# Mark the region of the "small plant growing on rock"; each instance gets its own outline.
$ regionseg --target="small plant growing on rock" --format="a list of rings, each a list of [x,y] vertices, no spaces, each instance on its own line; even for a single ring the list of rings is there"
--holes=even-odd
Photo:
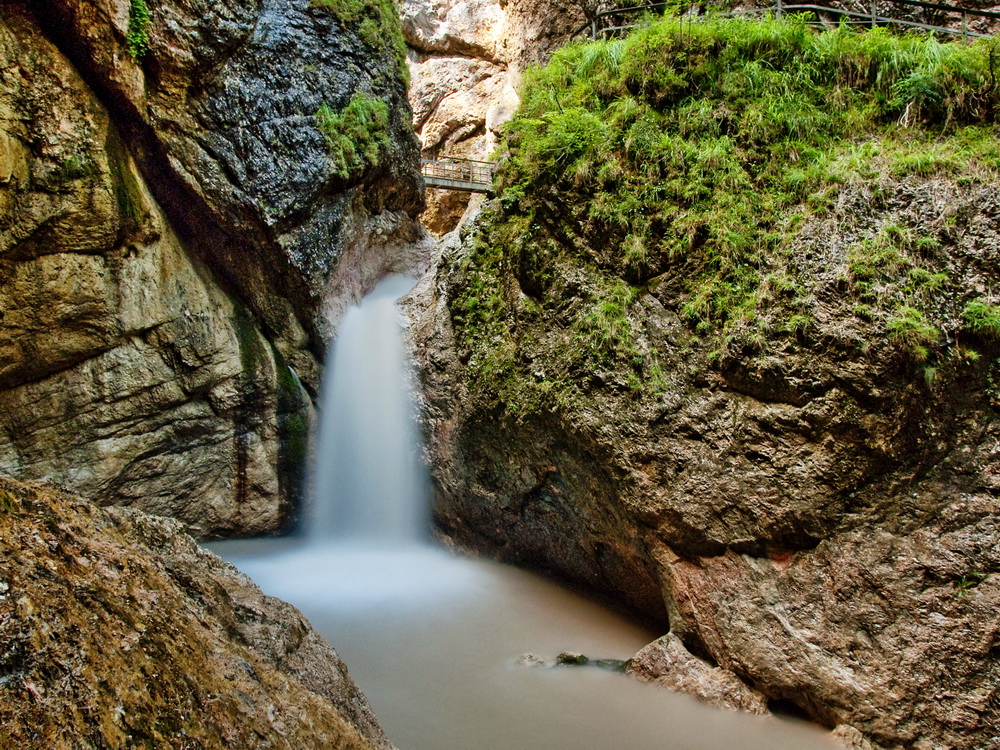
[[[357,174],[367,168],[378,164],[382,150],[389,143],[389,112],[387,104],[381,99],[357,92],[343,111],[336,112],[327,104],[322,105],[316,115],[317,126],[326,139],[329,154],[336,174],[345,179]]]
[[[150,15],[146,0],[130,0],[129,9],[129,19],[126,40],[129,53],[133,59],[140,60],[148,51],[149,37]]]
[[[901,306],[887,323],[890,339],[897,343],[915,359],[922,362],[927,360],[940,335],[940,331],[933,325],[929,321],[924,313],[910,306]]]
[[[392,49],[401,66],[401,71],[405,79],[408,74],[408,68],[406,64],[406,46],[400,21],[399,11],[395,0],[312,0],[314,6],[328,9],[342,26],[352,26],[357,24],[357,33],[365,45],[376,52]]]
[[[953,583],[954,592],[956,597],[960,598],[965,596],[973,589],[979,585],[987,578],[987,574],[977,570],[972,571],[963,575]]]
[[[987,338],[1000,338],[1000,306],[990,304],[981,298],[965,304],[962,314],[963,323],[973,332]]]

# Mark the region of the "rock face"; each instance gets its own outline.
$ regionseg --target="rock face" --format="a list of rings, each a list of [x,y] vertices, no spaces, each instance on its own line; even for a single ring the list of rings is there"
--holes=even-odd
[[[959,318],[945,318],[954,353],[930,370],[901,351],[899,341],[869,337],[838,290],[852,248],[885,229],[933,235],[922,247],[922,262],[957,285],[955,311],[1000,282],[992,259],[1000,232],[997,186],[914,178],[843,190],[829,216],[803,224],[793,245],[803,288],[813,302],[814,325],[802,335],[771,342],[762,350],[733,344],[716,349],[680,319],[670,278],[651,284],[628,312],[638,345],[661,353],[662,391],[649,397],[612,373],[596,374],[551,408],[524,409],[470,375],[470,353],[458,344],[452,301],[470,280],[463,274],[478,238],[457,233],[444,245],[437,278],[424,280],[409,308],[425,392],[424,411],[435,473],[437,519],[457,540],[483,551],[542,568],[603,591],[669,624],[668,649],[683,646],[693,658],[669,660],[688,667],[643,667],[645,675],[687,691],[707,669],[734,675],[778,707],[792,706],[859,747],[981,748],[1000,744],[1000,630],[993,614],[1000,603],[1000,508],[997,501],[1000,434],[993,383],[997,343],[973,333]],[[510,342],[529,373],[521,392],[545,396],[545,372],[572,343],[573,332],[523,292],[532,269],[509,264],[498,287],[482,294],[510,294],[523,304]],[[586,280],[569,261],[551,265],[550,285],[567,300],[587,294]]]
[[[0,347],[0,471],[20,478],[52,480],[105,504],[125,504],[180,518],[202,537],[268,533],[289,525],[297,504],[321,353],[330,327],[326,317],[389,271],[413,270],[421,264],[420,229],[410,217],[422,207],[416,154],[398,56],[390,45],[376,51],[361,39],[358,22],[342,23],[328,7],[287,0],[245,3],[159,2],[150,5],[145,54],[130,54],[130,6],[127,0],[43,3],[3,0],[0,4]],[[334,163],[315,114],[324,103],[336,112],[357,95],[383,100],[388,114],[376,159],[351,170]]]
[[[410,96],[415,126],[425,157],[452,156],[484,160],[496,149],[498,129],[515,113],[519,100],[517,92],[520,78],[527,66],[543,59],[548,51],[565,40],[584,20],[580,4],[569,0],[499,2],[488,0],[404,0],[401,4],[403,28],[410,49],[409,62],[412,78]],[[453,191],[429,190],[428,207],[422,218],[428,229],[439,235],[454,229],[469,204],[469,195]]]
[[[672,691],[691,694],[712,705],[759,714],[768,714],[767,703],[762,695],[751,689],[734,674],[724,669],[713,666],[689,653],[677,635],[670,633],[645,647],[628,662],[625,672],[641,680],[655,683]]]
[[[73,496],[0,478],[0,550],[5,561],[0,586],[0,745],[27,749],[63,747],[280,748],[338,748],[344,750],[392,750],[365,701],[335,653],[293,607],[266,596],[233,567],[197,545],[175,521],[147,516],[131,509],[100,509]]]

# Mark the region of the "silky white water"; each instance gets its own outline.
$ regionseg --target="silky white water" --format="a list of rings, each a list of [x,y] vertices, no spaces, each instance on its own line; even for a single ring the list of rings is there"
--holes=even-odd
[[[564,651],[577,651],[594,658],[627,659],[656,635],[624,621],[600,607],[531,574],[494,563],[457,558],[427,543],[426,483],[405,385],[406,369],[394,299],[409,288],[407,281],[392,277],[344,317],[328,367],[307,532],[303,538],[220,543],[211,546],[247,573],[268,593],[297,605],[321,634],[333,644],[369,700],[391,740],[402,750],[805,750],[835,747],[823,733],[806,725],[718,710],[618,674],[591,667],[541,668],[518,666],[518,657],[529,652],[549,659]]]
[[[306,531],[311,540],[325,545],[330,539],[398,544],[426,539],[427,519],[427,477],[419,452],[419,442],[412,403],[406,388],[408,374],[395,300],[411,288],[413,281],[400,275],[385,278],[361,303],[346,310],[336,338],[323,385],[318,446],[311,489],[311,511]]]

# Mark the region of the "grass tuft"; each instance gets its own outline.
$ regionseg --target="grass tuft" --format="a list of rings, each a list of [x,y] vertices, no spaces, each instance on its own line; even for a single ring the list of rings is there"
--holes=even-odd
[[[387,103],[381,99],[358,92],[343,110],[336,112],[326,104],[322,105],[316,115],[317,126],[324,135],[335,174],[344,179],[355,177],[367,168],[379,164],[383,148],[389,144],[389,112]]]

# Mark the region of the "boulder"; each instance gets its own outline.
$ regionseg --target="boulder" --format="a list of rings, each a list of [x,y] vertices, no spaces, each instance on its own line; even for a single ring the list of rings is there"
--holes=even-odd
[[[6,562],[0,577],[0,745],[13,748],[96,747],[251,748],[338,748],[344,750],[392,750],[365,700],[332,649],[292,606],[267,596],[235,568],[197,545],[178,522],[128,509],[103,509],[68,493],[0,478],[0,553]]]

